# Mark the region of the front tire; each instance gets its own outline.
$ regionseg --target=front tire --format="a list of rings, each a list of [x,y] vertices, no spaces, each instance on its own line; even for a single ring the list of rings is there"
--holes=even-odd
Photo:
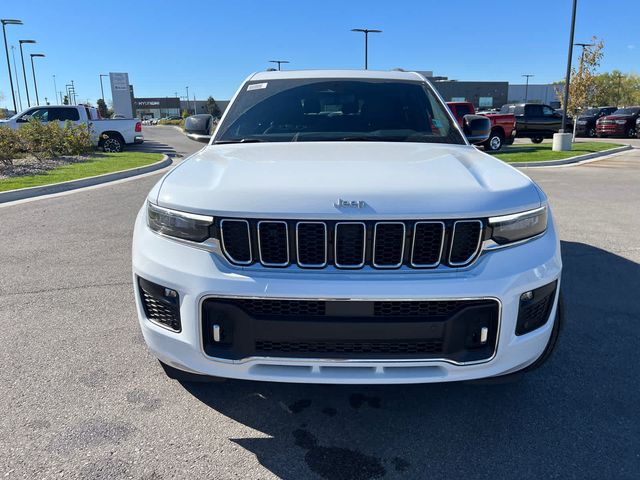
[[[544,138],[540,136],[535,136],[537,137],[532,137],[531,140],[534,144],[539,144],[543,142]]]
[[[123,152],[122,151],[124,147],[124,142],[120,139],[114,136],[108,136],[102,139],[101,143],[101,147],[104,152],[113,153]]]
[[[504,135],[499,131],[493,131],[487,141],[483,143],[484,149],[487,151],[497,151],[501,149],[504,143]]]
[[[632,126],[628,128],[626,134],[627,138],[635,138],[636,136],[636,128]]]
[[[590,138],[595,138],[597,135],[596,130],[594,127],[590,127],[587,132],[587,136]]]

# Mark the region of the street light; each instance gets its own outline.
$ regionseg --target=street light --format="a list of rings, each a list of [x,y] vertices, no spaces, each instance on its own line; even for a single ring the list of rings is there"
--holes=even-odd
[[[21,99],[21,95],[18,76],[18,72],[16,64],[15,55],[15,46],[11,45],[12,60],[13,60],[14,73],[16,76],[16,88],[18,95],[18,101],[20,108],[21,112],[23,109]]]
[[[186,108],[188,114],[189,108],[189,95],[188,91],[189,87],[188,86],[184,87],[186,88],[187,95],[186,96]]]
[[[32,71],[34,84],[34,87],[36,95],[36,101],[39,106],[39,101],[38,94],[36,78],[34,63],[33,59],[35,58],[33,57],[45,57],[45,55],[40,53],[35,53],[37,54],[30,54],[31,60]]]
[[[104,96],[103,86],[102,77],[107,77],[110,75],[104,74],[99,74],[100,83],[101,87],[101,92],[103,103],[105,99]]]
[[[57,104],[58,100],[58,94],[56,80],[56,75],[54,74],[53,73],[54,91],[55,101]],[[61,101],[60,103],[62,103]]]
[[[70,88],[74,87],[70,84],[65,84],[66,93],[68,104],[72,104],[71,101]]]
[[[5,49],[7,64],[9,75],[10,84],[13,102],[14,110],[17,114],[17,107],[15,95],[14,90],[8,50],[6,35],[6,25],[21,25],[24,23],[20,20],[14,19],[0,19],[0,21],[2,24]]]
[[[29,108],[30,106],[30,101],[28,87],[26,72],[24,62],[23,49],[22,45],[25,44],[34,44],[37,42],[34,40],[19,40],[20,48],[21,60],[23,71],[24,80],[27,99],[28,105]]]
[[[281,69],[281,64],[286,64],[290,63],[290,61],[284,60],[270,60],[269,63],[276,63],[278,67],[278,71],[282,70]]]
[[[360,32],[364,33],[365,37],[365,58],[364,69],[367,70],[368,68],[368,34],[371,33],[382,33],[382,30],[374,29],[363,29],[358,28],[354,29],[351,29],[352,32]]]
[[[574,39],[577,0],[573,0],[572,9],[572,14],[570,34],[568,54],[565,82],[564,100],[562,122],[560,133],[564,133],[565,129],[569,96],[570,79],[572,58]]]
[[[521,76],[526,77],[525,96],[524,103],[527,103],[528,97],[528,90],[529,78],[535,76],[534,74],[524,74]]]

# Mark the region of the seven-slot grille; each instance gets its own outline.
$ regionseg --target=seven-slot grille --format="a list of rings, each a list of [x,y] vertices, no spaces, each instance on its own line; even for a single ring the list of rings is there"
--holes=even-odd
[[[391,269],[406,266],[412,268],[433,268],[443,265],[454,267],[466,266],[473,262],[478,256],[484,233],[483,222],[479,220],[435,221],[320,221],[221,219],[218,224],[223,253],[231,263],[244,266],[259,263],[267,267],[284,267],[296,265],[302,268],[320,268],[331,266],[342,269],[356,269],[368,266],[378,269]]]

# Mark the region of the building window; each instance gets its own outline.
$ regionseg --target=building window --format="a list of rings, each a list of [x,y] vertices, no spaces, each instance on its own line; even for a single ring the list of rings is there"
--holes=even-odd
[[[479,97],[479,107],[493,107],[493,97]]]

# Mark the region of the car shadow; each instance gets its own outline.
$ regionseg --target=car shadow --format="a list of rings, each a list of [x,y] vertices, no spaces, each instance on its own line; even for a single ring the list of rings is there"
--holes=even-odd
[[[140,144],[128,145],[127,148],[128,151],[133,151],[151,153],[158,153],[165,154],[171,157],[178,157],[183,155],[180,154],[172,147],[164,143],[153,140],[146,140]]]
[[[314,478],[367,480],[377,478],[633,478],[640,470],[640,422],[637,410],[640,400],[638,382],[640,323],[640,264],[584,243],[562,242],[564,269],[562,287],[565,299],[566,324],[556,350],[546,365],[513,383],[486,385],[455,383],[391,386],[304,385],[235,381],[213,384],[183,383],[184,388],[205,405],[255,431],[244,429],[231,433],[231,440],[254,454],[261,465],[282,479]]]

